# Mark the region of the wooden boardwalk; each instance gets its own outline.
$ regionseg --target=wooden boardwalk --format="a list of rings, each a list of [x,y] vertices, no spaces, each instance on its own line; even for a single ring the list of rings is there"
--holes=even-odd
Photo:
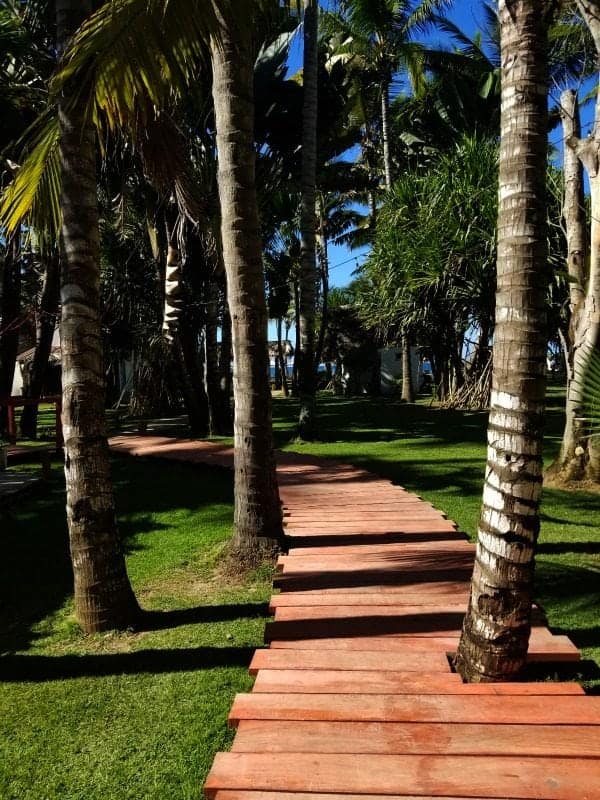
[[[467,598],[474,548],[438,510],[403,489],[349,465],[285,454],[277,462],[290,554],[280,557],[271,606],[274,617],[265,630],[269,647],[257,650],[249,668],[256,678],[252,693],[236,696],[229,718],[236,731],[231,753],[218,753],[205,785],[206,797],[216,800],[374,800],[381,798],[491,798],[517,800],[600,800],[600,697],[586,696],[578,683],[529,683],[466,685],[450,669],[449,657],[455,651]],[[116,451],[230,466],[232,451],[217,444],[149,437],[121,437],[111,442]],[[537,609],[528,657],[537,662],[578,661],[579,653],[567,637],[552,635]]]

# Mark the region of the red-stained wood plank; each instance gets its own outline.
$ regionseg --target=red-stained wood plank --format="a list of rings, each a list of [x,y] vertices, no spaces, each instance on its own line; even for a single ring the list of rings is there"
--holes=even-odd
[[[257,693],[280,693],[359,694],[448,694],[459,693],[463,684],[459,676],[450,672],[434,674],[429,673],[381,671],[375,670],[350,671],[340,670],[324,670],[262,669],[257,674],[253,690]]]
[[[381,795],[369,795],[365,794],[359,795],[351,794],[288,792],[233,790],[221,790],[214,793],[214,800],[389,800],[389,796]],[[431,795],[408,796],[404,794],[394,796],[398,800],[438,800]],[[443,800],[467,800],[467,798],[446,797]],[[469,798],[468,800],[487,800],[486,798]]]
[[[366,593],[358,593],[292,592],[273,595],[270,600],[269,604],[270,610],[299,607],[322,606],[356,606],[391,606],[400,610],[405,607],[449,606],[453,603],[459,603],[464,611],[468,597],[468,585],[457,585],[456,592],[443,594],[421,594],[415,593],[407,595],[378,593],[374,592]]]
[[[389,754],[460,755],[502,755],[555,757],[600,758],[600,726],[589,725],[557,726],[548,725],[415,723],[373,722],[284,721],[242,720],[238,724],[232,750],[236,752],[280,752]]]
[[[338,636],[292,639],[272,639],[271,648],[295,649],[350,650],[358,652],[362,650],[396,652],[436,652],[450,654],[456,653],[458,636],[437,637],[431,636],[407,636]],[[528,660],[532,662],[549,662],[572,663],[580,660],[580,652],[566,636],[555,636],[542,642],[530,641]]]
[[[364,556],[398,554],[403,555],[428,553],[435,554],[442,550],[446,553],[467,553],[474,554],[476,547],[465,540],[450,540],[442,544],[439,540],[406,543],[400,540],[396,542],[371,544],[367,542],[359,544],[339,545],[316,547],[300,547],[292,546],[287,555],[281,558],[287,561],[296,558],[305,558],[322,559],[325,564],[329,558],[336,559],[349,556]]]
[[[381,672],[389,671],[418,672],[422,674],[431,673],[448,673],[450,668],[447,656],[442,652],[428,651],[424,652],[406,651],[397,652],[338,650],[283,649],[271,647],[267,649],[256,649],[249,668],[250,674],[256,674],[259,669],[327,670],[334,669],[351,671],[375,669]]]
[[[458,675],[450,672],[437,674],[372,670],[350,671],[333,669],[327,670],[261,669],[257,675],[253,690],[257,693],[278,693],[347,694],[474,695],[514,696],[533,695],[543,696],[556,695],[584,695],[583,689],[575,682],[554,683],[550,682],[464,684]]]
[[[482,695],[421,695],[315,694],[293,693],[265,694],[253,693],[248,695],[238,694],[235,699],[229,717],[231,723],[235,724],[242,719],[265,719],[345,721],[481,723],[488,724],[541,724],[560,725],[569,724],[600,725],[600,696],[554,696],[550,702],[546,696],[514,696]]]
[[[229,753],[217,755],[204,789],[209,797],[220,789],[247,789],[394,795],[404,794],[504,798],[527,798],[531,800],[600,800],[600,763],[590,759],[560,758],[449,756],[279,753],[277,759],[268,753]]]

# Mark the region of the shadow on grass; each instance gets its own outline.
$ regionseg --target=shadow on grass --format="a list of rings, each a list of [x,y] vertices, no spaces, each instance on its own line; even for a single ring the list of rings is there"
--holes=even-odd
[[[564,542],[543,542],[539,544],[537,550],[539,554],[555,554],[580,553],[593,555],[594,554],[600,554],[600,541],[584,542],[572,542],[566,541]],[[600,575],[598,579],[600,583]]]
[[[0,657],[0,681],[9,682],[41,682],[89,677],[99,677],[115,675],[150,674],[205,670],[217,667],[248,666],[255,650],[253,647],[200,647],[188,648],[140,650],[130,653],[90,655],[39,656],[25,655],[11,655]]]
[[[136,628],[140,631],[153,631],[170,629],[191,624],[220,622],[236,620],[242,618],[256,618],[268,616],[268,603],[248,603],[246,604],[210,605],[162,612],[158,611],[144,611]]]
[[[72,594],[73,582],[65,515],[65,493],[62,469],[57,466],[43,496],[28,498],[1,515],[2,557],[0,561],[0,651],[7,652],[25,650],[41,635],[35,631],[35,625],[60,609]],[[221,506],[231,506],[233,498],[233,481],[229,470],[199,465],[170,464],[167,470],[163,464],[123,457],[114,459],[113,474],[121,535],[125,553],[143,550],[151,546],[152,537],[168,534],[166,523],[152,519],[152,514],[182,511],[192,513],[215,505],[210,520],[222,527],[228,516]]]

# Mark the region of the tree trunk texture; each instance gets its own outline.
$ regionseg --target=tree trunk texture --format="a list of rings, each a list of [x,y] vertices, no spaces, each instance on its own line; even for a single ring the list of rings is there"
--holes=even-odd
[[[21,313],[21,270],[20,247],[20,227],[6,243],[3,267],[0,324],[0,387],[0,395],[11,395],[18,353],[19,331],[19,320]]]
[[[284,543],[281,509],[276,478],[272,434],[272,421],[267,330],[267,316],[255,180],[253,70],[251,47],[251,25],[231,10],[221,10],[215,2],[215,10],[221,24],[220,41],[212,43],[213,93],[217,134],[218,182],[221,209],[223,254],[226,271],[234,357],[234,383],[235,504],[232,552],[243,565],[254,565],[281,549]]]
[[[386,192],[390,190],[392,186],[392,166],[390,146],[389,106],[389,80],[385,79],[381,84],[381,126],[383,150],[383,160]]]
[[[328,321],[329,272],[328,239],[325,218],[325,213],[320,203],[318,248],[320,267],[322,290],[322,300],[321,321],[317,343],[315,358],[315,369],[318,374],[318,368],[321,362],[323,352],[325,336],[327,331]]]
[[[75,610],[78,621],[86,633],[131,626],[138,617],[139,609],[128,579],[116,518],[104,410],[105,393],[100,318],[99,222],[96,189],[96,143],[95,132],[87,117],[84,104],[63,95],[59,101],[60,158],[62,178],[61,196],[63,253],[61,284],[61,332],[63,403],[62,421],[65,444],[65,469],[69,536],[74,576]],[[92,9],[90,0],[57,0],[56,5],[59,50],[63,49],[69,37]]]
[[[534,557],[539,528],[539,503],[542,486],[542,450],[547,336],[546,323],[546,287],[548,282],[545,193],[547,127],[546,22],[537,2],[530,0],[500,0],[502,82],[496,311],[496,324],[493,351],[493,380],[488,431],[488,455],[476,554],[469,604],[456,659],[457,671],[469,682],[510,680],[519,675],[525,663],[530,635]]]
[[[410,339],[406,334],[402,336],[401,346],[402,364],[402,384],[401,401],[409,403],[414,403],[415,398],[412,375],[411,352]]]
[[[600,479],[600,455],[596,441],[589,437],[589,429],[583,419],[585,415],[584,393],[582,382],[587,373],[594,350],[600,344],[600,225],[598,218],[600,211],[600,96],[597,100],[594,130],[587,138],[581,140],[581,129],[576,92],[569,90],[561,94],[561,112],[565,142],[564,155],[564,179],[565,183],[564,216],[567,238],[567,264],[570,280],[570,319],[568,335],[567,371],[568,375],[565,414],[565,426],[559,457],[549,471],[549,476],[554,483],[563,484]],[[589,255],[589,271],[587,271],[587,239],[583,184],[583,166],[587,171],[590,184],[591,206],[591,245]]]
[[[316,392],[315,345],[315,315],[317,282],[316,247],[316,171],[317,149],[318,79],[318,18],[319,10],[317,0],[308,0],[304,13],[303,121],[302,140],[301,209],[300,231],[301,235],[300,311],[298,322],[300,335],[300,348],[297,354],[298,368],[298,389],[300,408],[297,434],[300,439],[309,440],[315,436]]]
[[[228,426],[228,433],[232,432],[231,400],[233,392],[233,384],[232,361],[233,357],[232,344],[232,331],[231,318],[227,304],[226,298],[222,314],[221,339],[221,346],[219,350],[219,363],[220,385],[227,408]]]
[[[182,395],[191,431],[194,436],[205,436],[209,429],[209,406],[204,381],[204,365],[199,346],[199,332],[196,326],[189,320],[182,319],[172,343],[170,346],[175,370],[175,379]]]
[[[221,387],[221,375],[219,366],[217,332],[218,327],[219,289],[215,280],[209,279],[207,286],[207,295],[206,318],[204,343],[205,347],[204,362],[204,380],[208,406],[209,432],[210,436],[231,434],[231,423],[229,409],[229,398]]]
[[[45,270],[44,281],[41,295],[36,335],[36,346],[33,360],[29,369],[29,378],[27,383],[25,395],[30,398],[38,398],[42,396],[43,388],[52,348],[52,342],[57,321],[60,290],[60,260],[58,254],[53,254],[45,258]],[[22,411],[20,425],[23,436],[35,439],[37,435],[38,406],[33,405],[25,405]]]
[[[283,393],[286,399],[289,395],[288,379],[287,368],[287,360],[284,351],[282,336],[282,318],[277,318],[277,336],[278,356],[281,373],[281,382]]]

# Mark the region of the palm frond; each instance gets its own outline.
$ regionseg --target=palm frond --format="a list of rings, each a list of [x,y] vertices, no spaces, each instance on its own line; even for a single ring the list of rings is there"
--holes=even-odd
[[[57,93],[67,85],[74,100],[90,99],[94,106],[90,111],[103,113],[111,129],[128,124],[141,115],[143,125],[145,109],[163,107],[167,98],[182,92],[205,60],[207,42],[218,33],[218,22],[213,2],[191,3],[186,0],[113,0],[104,4],[82,26],[67,51],[52,84],[53,93]]]
[[[51,108],[38,121],[30,132],[26,154],[12,181],[3,193],[0,202],[0,222],[9,233],[15,230],[20,223],[26,219],[31,226],[35,228],[41,244],[54,242],[58,240],[61,223],[60,200],[59,125],[55,110]]]

